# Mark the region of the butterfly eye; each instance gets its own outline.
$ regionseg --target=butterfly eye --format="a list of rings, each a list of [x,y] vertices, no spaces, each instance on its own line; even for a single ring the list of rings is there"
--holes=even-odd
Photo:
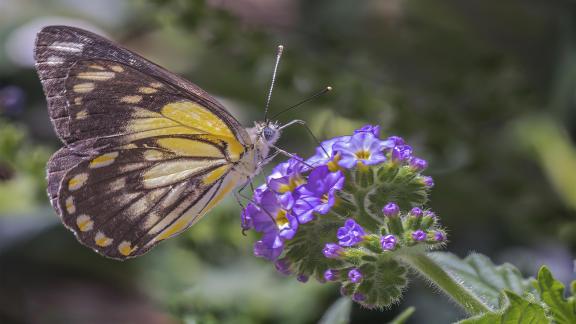
[[[272,140],[274,138],[276,131],[269,127],[265,127],[262,132],[265,139],[268,141]]]

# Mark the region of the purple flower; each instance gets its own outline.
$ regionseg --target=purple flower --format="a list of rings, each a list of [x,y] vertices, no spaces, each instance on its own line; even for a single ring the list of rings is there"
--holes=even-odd
[[[420,217],[424,214],[423,213],[422,209],[418,208],[419,207],[413,207],[409,213],[412,216],[416,217]]]
[[[428,167],[428,164],[426,160],[417,157],[413,157],[410,161],[409,164],[411,168],[417,171],[422,171]]]
[[[341,153],[341,158],[338,164],[345,168],[353,168],[359,163],[366,165],[375,165],[384,162],[386,159],[385,155],[382,151],[389,143],[380,140],[371,133],[366,132],[355,133],[347,142],[339,142],[333,145],[333,150]]]
[[[335,202],[335,194],[336,190],[341,190],[344,184],[344,176],[341,171],[331,172],[327,166],[321,166],[316,168],[309,174],[307,184],[298,188],[296,195],[296,200],[293,208],[293,212],[297,217],[300,223],[307,223],[313,219],[313,212],[324,214],[328,213]]]
[[[262,239],[254,243],[253,252],[255,256],[265,258],[269,260],[274,260],[279,257],[283,250],[283,241],[276,234],[272,232],[268,232],[263,235]]]
[[[343,248],[339,245],[335,243],[327,243],[322,251],[324,256],[331,259],[338,258],[341,254],[343,252]]]
[[[423,182],[426,187],[431,188],[434,186],[434,182],[432,177],[428,176],[423,176],[422,179]]]
[[[393,145],[394,146],[400,146],[405,144],[405,143],[404,139],[398,136],[391,136],[389,137],[388,137],[387,141],[391,142]]]
[[[278,164],[273,170],[271,174],[267,179],[267,183],[269,188],[277,193],[282,194],[289,192],[292,192],[298,187],[306,182],[301,173],[307,171],[308,167],[297,157],[294,157],[283,163]]]
[[[324,279],[327,281],[334,281],[338,280],[339,276],[339,270],[329,269],[324,272]]]
[[[426,234],[424,231],[420,230],[417,230],[412,233],[412,238],[416,241],[421,241],[425,240],[427,235]]]
[[[366,296],[364,294],[357,292],[353,294],[352,299],[356,302],[361,302],[365,300],[366,300]]]
[[[307,275],[301,274],[297,276],[297,280],[300,282],[305,283],[309,280],[309,277]]]
[[[400,210],[399,206],[395,203],[394,202],[390,202],[384,206],[382,210],[384,216],[389,217],[395,217],[399,215]]]
[[[316,152],[313,156],[306,160],[306,163],[313,166],[326,165],[333,161],[338,161],[339,157],[333,149],[334,144],[347,142],[351,136],[340,136],[342,137],[337,137],[321,142],[319,147],[316,148]],[[334,169],[330,171],[335,171]]]
[[[348,279],[353,283],[358,283],[362,280],[363,276],[361,272],[356,268],[354,268],[348,272]]]
[[[396,146],[392,149],[391,158],[394,161],[403,162],[408,161],[412,159],[412,150],[411,146],[407,145],[399,145],[397,146]]]
[[[261,205],[257,207],[253,204],[249,204],[243,212],[242,217],[243,226],[249,226],[253,228],[258,232],[263,233],[262,238],[254,244],[254,253],[256,256],[263,257],[270,260],[275,260],[281,253],[283,249],[283,241],[293,238],[298,228],[298,221],[289,211],[291,202],[290,199],[283,199],[283,197],[277,197],[275,193],[269,190],[264,190],[256,193],[255,201]]]
[[[353,246],[361,242],[366,234],[365,233],[364,229],[351,218],[350,218],[345,221],[344,226],[339,228],[337,231],[337,237],[341,246],[348,247]]]
[[[436,231],[434,235],[434,239],[439,242],[441,242],[445,241],[446,238],[444,233],[440,231]]]
[[[253,228],[253,226],[252,215],[253,215],[260,212],[254,204],[250,203],[242,210],[241,215],[241,226],[243,230],[247,230]]]
[[[426,211],[424,214],[424,216],[432,218],[436,218],[436,214],[432,211]]]
[[[366,125],[361,128],[354,131],[354,134],[365,132],[371,133],[376,137],[378,138],[380,133],[380,126],[378,125]]]
[[[395,249],[397,242],[397,240],[395,236],[393,235],[386,235],[380,239],[381,246],[384,251],[390,251]]]
[[[275,267],[278,272],[286,276],[291,274],[290,265],[290,263],[285,259],[279,259],[281,260],[277,260],[274,264]]]

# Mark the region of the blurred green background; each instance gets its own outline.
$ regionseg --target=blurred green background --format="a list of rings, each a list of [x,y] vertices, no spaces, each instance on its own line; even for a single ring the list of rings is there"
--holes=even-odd
[[[281,117],[283,122],[295,118],[306,120],[320,139],[348,133],[365,122],[381,124],[384,135],[402,135],[430,165],[428,172],[437,182],[429,202],[449,230],[449,250],[463,257],[471,250],[489,255],[496,263],[512,262],[527,275],[534,275],[539,266],[547,263],[558,278],[566,282],[575,277],[573,266],[576,235],[576,2],[567,0],[443,0],[317,0],[175,0],[135,1],[27,0],[0,0],[0,323],[315,323],[338,297],[338,287],[311,282],[304,284],[277,274],[269,263],[251,256],[253,237],[241,236],[238,207],[232,198],[225,201],[196,226],[138,259],[121,263],[105,259],[80,245],[60,223],[45,198],[44,163],[60,145],[48,119],[45,100],[33,66],[32,52],[35,33],[43,26],[53,24],[75,25],[95,31],[115,40],[172,71],[182,75],[218,97],[246,126],[261,117],[277,44],[284,44],[286,49],[272,103],[273,113],[330,84],[335,91]],[[464,315],[420,281],[414,280],[402,303],[382,312],[353,307],[352,323],[385,323],[408,306],[417,306],[410,323],[448,323]],[[302,128],[287,129],[279,145],[304,156],[312,154],[314,143]]]

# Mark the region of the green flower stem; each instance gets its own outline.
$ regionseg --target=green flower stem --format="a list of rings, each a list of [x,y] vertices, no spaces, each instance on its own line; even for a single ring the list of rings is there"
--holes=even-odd
[[[416,252],[414,253],[403,254],[398,256],[403,263],[415,270],[459,304],[465,311],[471,315],[477,315],[492,312],[494,311],[478,297],[465,287],[452,276],[443,269],[431,258],[425,252]]]

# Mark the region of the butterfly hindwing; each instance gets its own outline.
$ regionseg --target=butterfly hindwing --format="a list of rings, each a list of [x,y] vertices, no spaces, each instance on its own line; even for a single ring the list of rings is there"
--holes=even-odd
[[[224,146],[196,138],[198,136],[165,136],[152,139],[138,140],[125,147],[103,152],[98,155],[82,161],[67,171],[61,182],[58,197],[58,204],[63,220],[67,227],[74,231],[82,243],[109,257],[120,259],[139,255],[145,252],[158,242],[180,232],[190,226],[206,211],[209,204],[221,190],[222,183],[232,180],[228,175],[232,165],[227,161]],[[187,155],[172,150],[173,140],[178,140],[178,145],[190,146],[191,152]]]

